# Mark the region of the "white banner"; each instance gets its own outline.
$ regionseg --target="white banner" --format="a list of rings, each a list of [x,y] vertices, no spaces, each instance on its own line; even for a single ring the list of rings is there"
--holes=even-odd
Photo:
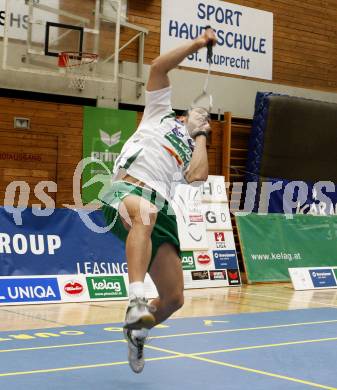
[[[175,209],[177,217],[179,238],[182,252],[182,265],[184,272],[184,281],[185,289],[194,288],[240,286],[241,282],[235,244],[227,198],[224,176],[209,176],[207,182],[198,188],[187,185],[178,186],[175,196],[176,205]]]
[[[9,29],[8,34],[9,38],[25,41],[27,40],[27,34],[29,19],[29,8],[25,1],[26,0],[7,0],[9,3]],[[34,8],[33,15],[32,40],[35,42],[43,43],[45,39],[45,25],[47,21],[54,22],[58,22],[59,20],[58,15],[39,9]],[[6,0],[0,0],[0,36],[4,36],[4,30],[6,11]],[[59,0],[35,0],[34,3],[45,5],[59,10]],[[55,31],[52,31],[51,38],[56,38]]]
[[[207,181],[201,187],[201,198],[202,202],[209,202],[224,203],[228,202],[227,194],[226,191],[225,178],[222,176],[209,175]]]
[[[195,249],[200,250],[207,249],[208,246],[207,241],[205,219],[201,207],[201,195],[199,187],[193,187],[189,185],[178,185],[174,197],[174,202],[172,205],[176,214],[181,250],[191,250]]]
[[[12,276],[0,277],[0,305],[12,305],[54,303],[86,302],[89,301],[124,300],[128,299],[128,292],[129,282],[127,274],[90,274],[86,275],[82,274],[76,275],[51,275],[29,276]],[[148,274],[145,279],[145,293],[147,298],[155,298],[158,294],[156,288]]]
[[[206,230],[232,230],[232,227],[228,203],[203,203],[201,206],[202,211],[205,218],[206,224]]]
[[[297,268],[289,268],[289,273],[293,286],[295,290],[303,290],[326,289],[337,289],[337,267],[299,267]]]
[[[227,73],[270,80],[272,79],[273,41],[273,13],[216,0],[201,1],[193,0],[162,0],[161,33],[161,54],[197,37],[202,33],[204,28],[209,25],[215,30],[217,37],[217,44],[213,51],[213,59],[212,70],[223,73]],[[208,69],[205,49],[190,56],[181,63],[182,66],[201,69]]]

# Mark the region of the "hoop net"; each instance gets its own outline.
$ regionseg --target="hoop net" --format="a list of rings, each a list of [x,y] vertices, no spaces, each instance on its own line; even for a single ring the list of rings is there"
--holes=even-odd
[[[64,68],[70,79],[69,88],[83,90],[85,86],[89,74],[93,71],[96,64],[98,60],[98,55],[93,53],[65,52],[60,52],[58,58],[58,65],[60,68]]]

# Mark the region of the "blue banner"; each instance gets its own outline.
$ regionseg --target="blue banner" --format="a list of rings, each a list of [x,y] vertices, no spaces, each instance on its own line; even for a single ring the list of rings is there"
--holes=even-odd
[[[28,303],[39,302],[60,301],[61,299],[57,278],[15,278],[11,279],[0,279],[0,303],[22,303],[26,302]]]
[[[4,208],[0,208],[0,276],[29,275],[45,275],[91,273],[97,274],[104,273],[120,274],[127,272],[124,243],[110,232],[98,233],[86,226],[78,212],[70,209],[56,209],[48,216],[36,216],[30,207],[21,212],[22,224],[18,225],[14,222],[13,215],[7,212]],[[89,214],[91,223],[101,227],[106,225],[101,211],[94,211]]]
[[[255,201],[259,200],[263,210],[256,208],[255,211],[259,211],[271,213],[302,214],[316,215],[320,216],[337,215],[337,187],[335,183],[320,181],[322,182],[312,183],[301,181],[292,181],[284,179],[270,179],[264,178],[265,182],[269,182],[273,187],[271,193],[266,194],[270,197],[266,199],[260,194],[260,197],[256,197]]]

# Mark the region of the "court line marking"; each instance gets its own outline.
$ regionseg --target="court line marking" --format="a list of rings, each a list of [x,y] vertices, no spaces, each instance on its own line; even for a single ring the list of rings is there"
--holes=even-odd
[[[122,362],[99,363],[98,364],[86,365],[73,366],[45,369],[26,371],[10,372],[4,373],[0,373],[0,377],[18,376],[23,375],[29,375],[45,373],[61,372],[68,371],[84,369],[93,368],[107,367],[119,365],[129,365],[128,361],[120,361]],[[173,357],[171,353],[171,356],[167,356],[154,358],[149,358],[145,361],[153,361],[168,360],[175,359],[180,357],[180,355],[174,355]]]
[[[237,292],[235,291],[231,291],[231,295],[233,293],[237,295],[243,294],[248,295],[261,297],[274,299],[281,300],[285,300],[289,301],[289,299],[287,298],[278,297],[267,294],[268,295],[262,294],[253,293],[241,291]],[[326,303],[312,300],[307,301],[303,301],[303,299],[290,298],[290,300],[294,302],[298,302],[312,305],[313,304],[315,304],[325,306],[335,308],[337,308],[337,305],[333,304]],[[325,291],[323,290],[318,290],[321,291]]]
[[[167,353],[176,354],[177,357],[182,357],[214,364],[249,372],[275,378],[303,384],[323,389],[330,390],[337,390],[337,388],[328,386],[313,382],[291,377],[279,374],[272,373],[267,371],[260,370],[224,362],[212,359],[201,357],[194,353],[190,354],[182,354],[182,353],[166,349],[147,345],[147,348]]]
[[[337,323],[337,320],[325,320],[323,321],[307,322],[264,326],[259,327],[243,328],[226,329],[210,331],[205,331],[185,333],[164,335],[154,336],[150,336],[147,340],[152,340],[172,338],[190,336],[203,335],[225,333],[230,333],[239,332],[271,329],[280,328],[301,326],[312,325],[324,324],[329,323]],[[27,351],[40,350],[61,348],[86,346],[93,345],[107,344],[119,342],[125,342],[125,339],[119,339],[117,340],[110,340],[91,342],[81,343],[65,344],[45,346],[35,347],[29,347],[8,349],[0,350],[0,353],[18,352]]]
[[[241,370],[275,378],[290,381],[324,389],[329,390],[337,390],[337,388],[331,387],[300,379],[272,373],[243,366],[236,365],[198,356],[197,354],[186,354],[162,348],[147,345],[146,348],[170,354],[172,356],[168,356],[153,358],[149,358],[145,361],[152,361],[169,360],[179,358],[187,358],[223,366]],[[99,364],[75,366],[63,367],[49,369],[45,369],[26,371],[11,372],[5,373],[0,373],[0,377],[4,377],[24,375],[28,375],[46,373],[60,372],[92,368],[107,367],[119,365],[125,365],[129,363],[126,360],[121,362],[99,363]]]
[[[189,336],[199,335],[212,334],[225,333],[229,333],[260,330],[272,329],[292,327],[301,326],[321,324],[332,323],[337,323],[337,320],[325,320],[323,321],[318,321],[298,323],[294,323],[274,325],[269,325],[256,327],[242,328],[226,329],[210,331],[191,332],[187,333],[175,334],[156,336],[151,336],[147,339],[160,339]]]
[[[47,346],[34,347],[18,348],[14,349],[0,350],[0,353],[18,352],[27,351],[40,350],[53,349],[62,348],[77,347],[94,345],[107,344],[116,343],[120,342],[124,343],[127,342],[123,339],[119,339],[117,340],[108,340],[93,342],[80,343],[68,344],[53,345]]]
[[[330,390],[337,390],[337,388],[328,386],[313,382],[304,380],[283,375],[273,373],[261,370],[253,369],[248,367],[236,365],[215,360],[201,357],[197,356],[190,356],[191,359],[197,360],[214,364],[232,368],[253,373],[262,375],[293,382],[307,385],[323,389]]]
[[[266,344],[253,346],[241,347],[224,349],[220,350],[215,350],[206,352],[194,353],[192,354],[198,356],[210,354],[224,353],[231,352],[241,351],[257,349],[268,348],[287,346],[314,343],[332,341],[337,341],[337,336],[332,338],[312,339],[286,342],[270,344]]]

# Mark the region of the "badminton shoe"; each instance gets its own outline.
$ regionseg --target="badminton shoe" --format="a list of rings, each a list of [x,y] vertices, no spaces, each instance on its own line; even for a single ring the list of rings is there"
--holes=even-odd
[[[133,372],[137,373],[141,373],[143,369],[145,364],[144,357],[144,346],[148,332],[148,329],[138,330],[132,330],[124,328],[124,336],[128,344],[128,359],[129,365],[133,371]]]
[[[145,328],[148,329],[152,328],[155,324],[155,318],[153,314],[154,308],[150,306],[145,298],[136,298],[131,300],[127,309],[124,328],[132,330]]]

